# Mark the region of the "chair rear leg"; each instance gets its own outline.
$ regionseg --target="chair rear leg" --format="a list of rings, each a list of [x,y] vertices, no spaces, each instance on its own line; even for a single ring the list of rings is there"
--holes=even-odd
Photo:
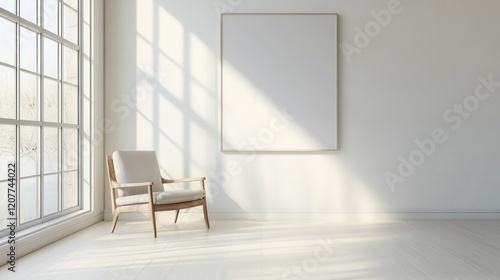
[[[180,210],[181,209],[177,209],[176,212],[174,223],[176,223],[177,222]]]
[[[203,203],[203,208],[205,223],[207,227],[207,229],[210,229],[210,226],[208,217],[208,213],[206,204],[206,200],[204,204]]]

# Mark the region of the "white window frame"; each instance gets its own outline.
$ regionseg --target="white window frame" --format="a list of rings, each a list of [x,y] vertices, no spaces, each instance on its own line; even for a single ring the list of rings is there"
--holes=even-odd
[[[84,194],[83,174],[86,168],[90,169],[90,152],[83,149],[84,142],[83,131],[84,124],[89,121],[89,114],[83,115],[84,108],[83,91],[84,87],[90,87],[90,85],[84,85],[83,72],[83,51],[84,37],[83,2],[87,0],[78,0],[78,45],[63,37],[63,11],[65,6],[71,9],[63,0],[58,0],[58,14],[59,36],[43,28],[44,16],[42,9],[45,0],[39,0],[38,13],[38,25],[31,22],[21,17],[19,12],[20,0],[16,0],[17,15],[0,8],[0,16],[16,24],[16,65],[14,66],[0,62],[2,66],[16,69],[16,119],[8,119],[0,118],[0,124],[15,125],[16,129],[16,167],[20,167],[20,137],[20,127],[25,126],[39,127],[38,146],[38,169],[37,174],[32,176],[20,177],[18,172],[16,177],[17,209],[17,231],[21,231],[41,225],[48,222],[79,211],[89,212],[91,203],[91,196],[89,187]],[[36,75],[39,79],[39,96],[38,109],[39,121],[20,120],[20,49],[19,44],[21,27],[29,29],[37,34],[37,60],[38,73],[24,70],[21,71]],[[58,64],[59,73],[57,79],[49,78],[58,82],[59,86],[58,122],[47,122],[43,121],[44,111],[43,101],[44,91],[44,72],[43,40],[44,36],[60,44],[58,55],[59,59]],[[19,183],[21,179],[38,178],[38,209],[40,217],[22,224],[20,222],[19,208],[21,197],[19,197]],[[45,173],[43,169],[44,157],[44,142],[43,127],[53,127],[58,128],[58,153],[59,167],[56,173]],[[76,170],[63,170],[63,129],[76,129],[78,133],[78,162]],[[44,182],[44,176],[58,174],[58,211],[52,214],[44,216],[43,194]],[[63,86],[68,85],[77,86],[78,98],[78,119],[77,124],[63,123]],[[65,46],[78,52],[78,70],[77,85],[64,81],[63,75],[64,55],[63,50]],[[64,183],[63,178],[64,174],[75,171],[78,173],[78,202],[76,206],[64,209]],[[9,235],[4,225],[0,225],[0,238]],[[0,209],[0,211],[7,211],[7,209]],[[6,166],[0,168],[7,170]]]

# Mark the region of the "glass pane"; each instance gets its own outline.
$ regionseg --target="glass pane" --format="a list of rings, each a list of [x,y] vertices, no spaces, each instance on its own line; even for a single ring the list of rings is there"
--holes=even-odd
[[[1,0],[0,3],[0,7],[1,7],[13,13],[16,13],[16,1],[14,0]]]
[[[63,26],[63,37],[67,39],[76,44],[78,44],[78,13],[68,6],[64,4],[63,11],[63,17],[64,21]]]
[[[58,188],[59,182],[58,174],[53,175],[45,176],[44,179],[43,200],[44,204],[44,216],[52,214],[59,210],[59,186]]]
[[[63,131],[63,171],[69,171],[76,170],[78,167],[78,129],[68,129],[64,128]]]
[[[63,85],[63,100],[64,104],[63,111],[64,120],[63,118],[64,123],[77,124],[78,122],[78,88],[74,86],[67,85]]]
[[[8,179],[8,175],[6,171],[9,163],[15,163],[16,157],[16,127],[13,125],[0,125],[0,170],[3,170],[0,173],[0,180]]]
[[[34,177],[36,178],[21,179],[19,185],[18,208],[19,206],[19,217],[21,224],[27,222],[31,221],[40,217],[39,196],[39,177]]]
[[[21,27],[20,32],[20,67],[27,70],[34,72],[38,72],[38,66],[37,51],[38,43],[37,45],[38,36],[36,33],[29,30],[25,28]]]
[[[15,69],[7,67],[0,65],[0,118],[5,118],[16,119],[16,74]]]
[[[78,200],[79,196],[78,191],[78,172],[74,171],[74,172],[63,173],[64,181],[63,187],[64,199],[63,201],[64,205],[64,209],[67,209],[79,205]]]
[[[9,198],[7,188],[8,190],[8,182],[0,182],[0,210],[1,208],[0,215],[0,231],[6,228],[7,228],[8,223],[7,222],[7,218],[10,217],[14,217],[15,219],[15,213],[13,213],[13,216],[9,215],[8,210],[8,205],[9,201],[8,200]],[[10,194],[15,194],[17,198],[17,190],[16,193],[12,193]],[[10,199],[16,199],[14,198],[10,197],[12,198]]]
[[[74,129],[63,129],[63,170],[76,170],[78,167],[78,130]],[[78,205],[78,171],[68,172],[63,174],[64,178],[63,179],[64,209],[66,209]]]
[[[59,170],[59,129],[54,127],[44,127],[44,173],[51,173],[58,172]]]
[[[65,3],[73,8],[73,9],[78,10],[78,0],[64,0]]]
[[[38,12],[37,14],[38,6],[38,0],[20,0],[20,16],[27,20],[31,21],[32,23],[37,24]]]
[[[44,0],[44,8],[43,12],[44,18],[44,28],[54,33],[59,35],[59,30],[58,26],[59,20],[59,4],[57,0]]]
[[[59,105],[59,82],[45,78],[44,81],[44,121],[49,122],[58,122],[59,120],[58,116],[59,108],[58,103]]]
[[[0,61],[11,65],[15,65],[15,57],[16,35],[16,24],[1,17],[0,18],[0,34],[2,34],[2,40],[0,40]]]
[[[20,165],[18,168],[19,172],[22,177],[35,175],[40,173],[38,172],[39,152],[39,127],[25,126],[20,126]]]
[[[63,75],[63,80],[67,82],[69,82],[73,84],[77,84],[78,82],[78,52],[65,46],[63,52],[64,50],[64,55],[63,68],[64,66]]]
[[[52,40],[45,37],[44,38],[44,75],[47,76],[54,78],[58,78],[59,63],[58,48],[58,43]]]
[[[39,81],[38,76],[21,71],[20,74],[20,115],[21,119],[26,120],[39,120]]]

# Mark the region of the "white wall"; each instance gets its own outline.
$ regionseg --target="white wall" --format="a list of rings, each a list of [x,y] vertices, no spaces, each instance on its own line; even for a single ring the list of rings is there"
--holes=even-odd
[[[500,81],[500,19],[497,15],[500,5],[496,0],[467,1],[395,0],[334,1],[308,0],[243,0],[235,1],[181,0],[106,0],[105,5],[105,113],[108,119],[105,146],[106,154],[118,149],[155,149],[158,153],[163,174],[170,177],[208,176],[209,206],[212,218],[281,218],[335,217],[343,213],[361,213],[361,217],[373,218],[382,213],[393,213],[393,217],[454,218],[498,218],[500,211],[500,109],[500,86],[481,87],[480,79]],[[220,29],[219,12],[333,12],[339,14],[339,150],[331,153],[225,154],[220,152],[220,78],[219,59]],[[411,160],[418,165],[411,175],[397,171],[402,159]],[[415,151],[419,149],[415,141],[424,141],[429,155]],[[388,172],[394,173],[395,183],[392,190],[386,179]],[[453,107],[466,101],[466,108],[462,115]],[[434,137],[435,149],[426,139]],[[108,195],[105,205],[109,215],[110,208]],[[371,35],[360,34],[366,27]]]

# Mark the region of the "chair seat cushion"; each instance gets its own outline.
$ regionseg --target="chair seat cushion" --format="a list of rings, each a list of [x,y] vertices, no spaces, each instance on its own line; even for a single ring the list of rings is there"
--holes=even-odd
[[[199,189],[190,189],[186,190],[174,190],[159,192],[153,192],[153,204],[170,204],[183,202],[195,200],[204,198],[206,194],[205,190]],[[116,202],[118,206],[134,204],[149,203],[149,194],[140,194],[136,195],[133,195],[116,198]]]

